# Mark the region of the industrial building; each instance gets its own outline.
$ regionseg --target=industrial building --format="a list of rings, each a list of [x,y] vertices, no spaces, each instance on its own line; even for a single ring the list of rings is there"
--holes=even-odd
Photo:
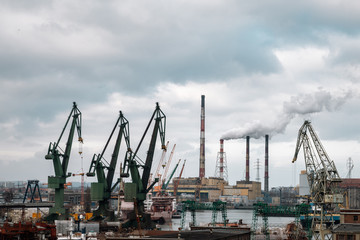
[[[344,200],[345,201],[343,205],[350,209],[360,209],[360,180],[358,177],[357,179],[353,178],[343,178],[341,183],[339,183],[339,187],[344,194],[345,197]]]
[[[348,209],[344,210],[340,210],[340,224],[336,225],[332,231],[333,235],[333,239],[350,239],[354,240],[356,239],[360,239],[360,212],[357,208],[357,210],[353,209]]]
[[[224,179],[212,177],[207,178],[203,178],[200,182],[199,178],[183,178],[179,179],[175,178],[174,181],[180,181],[177,190],[177,197],[179,201],[195,198],[195,192],[198,191],[200,192],[200,202],[210,202],[218,200],[222,197],[223,199],[227,197],[232,198],[229,196],[236,196],[243,197],[244,201],[243,202],[247,204],[251,204],[261,199],[262,198],[261,187],[261,183],[253,181],[237,181],[235,186],[229,185]],[[169,184],[168,189],[169,193],[173,194],[173,184]]]

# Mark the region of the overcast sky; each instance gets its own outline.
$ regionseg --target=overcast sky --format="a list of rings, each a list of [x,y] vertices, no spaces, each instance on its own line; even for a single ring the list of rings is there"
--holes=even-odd
[[[352,177],[360,177],[360,115],[358,109],[360,105],[360,27],[360,2],[331,0],[321,1],[225,1],[221,0],[179,1],[96,1],[2,0],[0,6],[0,181],[38,179],[43,183],[54,172],[52,162],[44,159],[49,143],[57,140],[75,100],[82,114],[83,159],[77,154],[78,145],[75,141],[68,171],[75,173],[81,172],[81,162],[86,173],[93,154],[101,152],[121,110],[129,121],[132,149],[136,147],[158,101],[167,118],[166,133],[170,151],[176,143],[171,170],[178,159],[187,159],[183,177],[199,176],[200,108],[201,95],[205,95],[206,177],[214,176],[220,137],[224,137],[229,183],[245,179],[245,135],[251,135],[251,180],[257,180],[255,164],[259,158],[261,182],[264,177],[264,134],[270,134],[269,159],[270,187],[297,185],[299,172],[305,168],[302,152],[295,165],[291,163],[295,148],[298,130],[306,119],[310,119],[324,146],[343,178],[347,175],[347,160],[351,157],[354,163]],[[160,146],[157,146],[152,169],[156,169],[161,153]],[[144,144],[139,154],[145,156],[148,147]],[[72,177],[67,181],[80,181],[80,177]]]

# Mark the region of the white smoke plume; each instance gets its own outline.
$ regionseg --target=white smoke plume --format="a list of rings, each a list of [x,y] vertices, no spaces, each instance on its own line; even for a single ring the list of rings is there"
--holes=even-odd
[[[339,96],[336,96],[333,94],[324,90],[320,90],[312,94],[305,94],[299,95],[295,97],[291,97],[290,102],[284,102],[283,107],[285,114],[299,114],[301,115],[314,113],[321,112],[325,110],[330,111],[338,110],[346,101],[348,99],[352,97],[352,93],[350,90],[346,92]]]
[[[330,111],[338,110],[347,100],[353,96],[352,91],[348,90],[340,93],[333,93],[320,89],[318,91],[311,94],[301,94],[296,96],[292,96],[289,101],[283,103],[283,110],[274,123],[267,125],[257,120],[247,123],[242,127],[229,130],[220,137],[225,140],[245,138],[247,136],[257,139],[262,137],[267,134],[271,136],[284,132],[287,126],[293,118],[299,115],[303,115],[321,112],[324,111]]]

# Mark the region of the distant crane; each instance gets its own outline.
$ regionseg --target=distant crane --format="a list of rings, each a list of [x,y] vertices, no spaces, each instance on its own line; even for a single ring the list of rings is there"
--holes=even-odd
[[[341,179],[335,166],[334,162],[330,159],[321,143],[310,122],[306,120],[299,130],[294,157],[292,162],[295,162],[301,147],[303,148],[307,176],[310,188],[311,199],[314,204],[314,215],[312,223],[312,230],[315,239],[332,239],[332,235],[330,229],[332,225],[333,221],[332,215],[334,211],[335,204],[343,203],[343,195],[336,192],[337,188],[336,189],[337,184],[341,182]],[[315,217],[317,209],[320,209],[320,217]]]
[[[115,219],[114,211],[109,209],[109,201],[111,197],[111,193],[120,181],[120,178],[113,186],[113,180],[118,157],[122,138],[124,135],[124,139],[127,146],[127,150],[126,154],[131,153],[130,143],[129,128],[129,124],[128,120],[124,116],[121,110],[119,116],[101,154],[94,154],[87,176],[95,176],[95,171],[97,178],[97,182],[91,184],[91,199],[94,201],[98,201],[98,209],[93,212],[92,220],[105,220],[114,221]],[[104,155],[105,152],[117,127],[119,127],[119,131],[116,140],[110,163],[105,160]]]
[[[165,184],[167,176],[168,171],[171,164],[171,163],[174,153],[176,145],[175,143],[174,145],[171,152],[168,160],[166,164],[164,165],[166,165],[165,170],[163,176],[162,175],[160,180],[159,178],[161,186],[163,186]]]
[[[159,172],[161,167],[166,154],[169,142],[168,140],[165,147],[166,148],[164,148],[159,162],[156,170],[153,177],[151,174],[151,178],[150,176],[148,186],[150,186],[151,182],[153,182],[155,179],[156,178],[160,179],[161,174],[160,176]]]
[[[180,158],[178,162],[176,165],[170,175],[166,182],[164,181],[162,185],[162,192],[163,192],[167,189],[168,185],[170,182],[177,169],[179,164],[181,160]]]
[[[64,186],[66,183],[66,178],[71,176],[71,173],[67,173],[74,134],[76,128],[78,135],[78,140],[82,145],[83,141],[81,134],[81,113],[77,106],[75,102],[73,102],[73,107],[68,117],[64,127],[57,142],[50,143],[49,146],[47,155],[44,158],[48,160],[52,160],[55,172],[55,176],[48,176],[48,187],[55,189],[55,203],[54,207],[49,210],[49,214],[46,218],[46,220],[51,222],[55,220],[63,220],[67,219],[68,215],[65,211],[64,204]],[[64,152],[59,146],[61,139],[67,126],[72,116],[72,120],[69,133]]]
[[[351,178],[351,174],[354,167],[353,160],[352,161],[351,157],[349,157],[347,163],[348,172],[346,178]]]

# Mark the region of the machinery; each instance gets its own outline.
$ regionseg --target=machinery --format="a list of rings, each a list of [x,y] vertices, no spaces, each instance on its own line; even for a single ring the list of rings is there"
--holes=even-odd
[[[124,186],[125,197],[125,201],[130,202],[134,202],[134,211],[128,214],[128,221],[121,226],[125,228],[130,227],[151,229],[155,227],[154,223],[151,220],[150,214],[146,214],[144,211],[144,200],[146,199],[146,195],[158,181],[157,179],[147,187],[152,165],[155,147],[158,133],[159,133],[161,142],[161,148],[165,150],[165,136],[166,118],[164,114],[161,110],[158,103],[156,103],[156,108],[151,118],[143,135],[135,152],[130,154],[128,158],[125,159],[123,167],[123,172],[121,173],[121,177],[129,177],[129,171],[131,175],[131,182],[126,182]],[[143,162],[136,156],[153,120],[155,121],[153,130],[145,162]],[[139,169],[143,169],[141,176]]]
[[[161,181],[160,182],[161,174],[159,174],[160,168],[161,166],[165,167],[165,164],[163,164],[163,161],[165,157],[167,150],[169,142],[170,141],[167,141],[165,149],[164,148],[159,162],[156,170],[154,174],[154,178],[152,177],[152,173],[151,176],[149,179],[148,187],[149,185],[150,187],[150,185],[155,179],[155,178],[159,178],[160,183]]]
[[[92,201],[98,201],[98,208],[93,212],[93,216],[91,220],[101,220],[114,221],[115,219],[114,211],[109,209],[109,201],[111,197],[111,193],[120,181],[120,178],[113,186],[113,180],[118,157],[122,138],[124,135],[124,139],[127,146],[127,154],[131,152],[130,143],[129,130],[129,126],[128,121],[123,115],[120,110],[120,114],[101,154],[94,154],[87,176],[95,176],[95,171],[97,178],[97,182],[91,183],[91,197]],[[115,131],[119,125],[119,131],[116,140],[114,149],[112,154],[110,163],[107,162],[104,157],[104,154],[113,136]]]
[[[314,205],[312,225],[312,231],[315,239],[332,239],[331,228],[334,222],[333,215],[335,208],[337,204],[343,203],[343,195],[337,192],[337,184],[341,182],[341,179],[335,166],[334,162],[330,159],[321,143],[310,122],[311,121],[305,121],[299,131],[297,141],[294,157],[292,162],[296,162],[299,151],[303,146],[304,158],[305,160],[307,177],[310,189],[311,200]]]
[[[73,139],[76,130],[78,134],[78,141],[82,144],[83,140],[81,136],[81,113],[77,106],[74,101],[73,107],[68,117],[64,127],[57,142],[50,143],[49,146],[47,155],[44,158],[48,160],[52,160],[55,172],[55,176],[48,176],[48,187],[55,189],[55,203],[54,207],[50,209],[49,214],[46,218],[47,221],[62,220],[67,219],[68,215],[65,211],[64,204],[64,186],[66,183],[66,178],[71,176],[71,173],[67,173],[67,170],[69,162],[72,147]],[[71,118],[72,118],[70,129],[64,152],[59,145],[62,138]],[[79,151],[80,155],[82,153]]]

